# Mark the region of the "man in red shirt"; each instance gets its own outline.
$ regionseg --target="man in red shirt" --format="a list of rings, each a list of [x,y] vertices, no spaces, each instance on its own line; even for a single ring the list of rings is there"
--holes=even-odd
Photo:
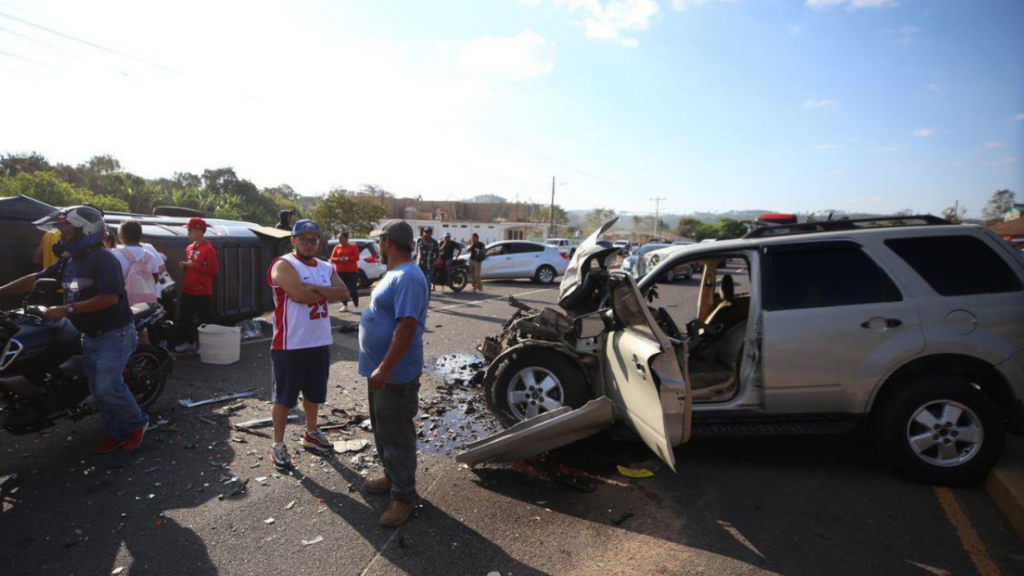
[[[211,315],[213,282],[216,275],[219,271],[219,263],[215,249],[205,237],[207,224],[202,218],[192,218],[187,225],[188,234],[193,243],[185,251],[186,260],[179,262],[179,266],[184,272],[182,291],[180,299],[177,337],[179,342],[175,349],[179,353],[197,350],[196,343],[198,339],[197,325],[208,323]]]
[[[334,247],[330,260],[343,283],[347,288],[353,303],[351,311],[355,313],[359,312],[358,304],[359,300],[358,287],[359,280],[358,267],[360,252],[359,247],[349,242],[349,235],[347,230],[343,230],[338,236],[339,244]],[[346,311],[347,300],[342,303],[342,311]]]

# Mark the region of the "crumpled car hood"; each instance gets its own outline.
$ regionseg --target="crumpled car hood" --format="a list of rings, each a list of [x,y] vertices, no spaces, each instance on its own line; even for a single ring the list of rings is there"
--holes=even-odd
[[[559,288],[559,302],[571,294],[582,283],[584,274],[587,269],[584,265],[589,265],[590,260],[597,256],[605,258],[623,249],[619,247],[606,248],[597,244],[600,237],[618,221],[617,216],[604,223],[581,243],[577,248],[567,267]]]

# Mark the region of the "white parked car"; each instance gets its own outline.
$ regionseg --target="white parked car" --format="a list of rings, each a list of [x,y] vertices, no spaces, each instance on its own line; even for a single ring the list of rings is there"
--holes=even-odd
[[[551,284],[558,277],[564,274],[569,260],[568,252],[563,252],[556,247],[528,241],[502,241],[487,245],[487,258],[482,262],[481,279],[496,279],[529,278],[541,284]],[[468,261],[469,255],[464,252],[460,259]]]
[[[360,259],[358,263],[358,269],[360,280],[359,286],[364,288],[369,287],[374,282],[382,277],[387,271],[387,267],[382,263],[377,242],[371,239],[349,239],[350,243],[354,243],[360,250]],[[340,243],[335,239],[328,241],[328,249],[327,253],[328,259],[331,251]]]

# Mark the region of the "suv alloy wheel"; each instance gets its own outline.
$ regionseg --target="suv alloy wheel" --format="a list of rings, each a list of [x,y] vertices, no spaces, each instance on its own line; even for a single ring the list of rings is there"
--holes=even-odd
[[[922,482],[937,485],[962,485],[981,482],[1000,454],[1004,438],[1003,416],[997,405],[987,396],[964,379],[954,375],[938,374],[925,374],[906,378],[891,384],[895,389],[878,399],[879,405],[875,411],[874,433],[877,448],[890,462],[909,476]]]

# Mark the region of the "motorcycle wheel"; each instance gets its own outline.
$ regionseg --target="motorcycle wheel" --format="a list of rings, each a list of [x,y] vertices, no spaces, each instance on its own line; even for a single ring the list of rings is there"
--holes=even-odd
[[[468,276],[464,270],[456,270],[451,273],[451,277],[449,283],[449,287],[455,292],[460,292],[468,285]]]
[[[137,403],[141,409],[146,410],[159,398],[165,386],[168,370],[164,369],[165,362],[169,360],[169,354],[161,348],[148,344],[139,344],[126,364],[124,378]]]

